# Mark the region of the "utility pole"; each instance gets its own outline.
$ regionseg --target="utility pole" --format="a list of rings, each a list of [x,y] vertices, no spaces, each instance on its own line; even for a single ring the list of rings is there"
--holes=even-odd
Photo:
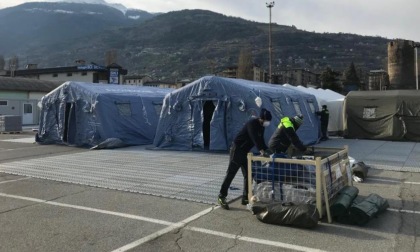
[[[273,2],[266,3],[267,8],[269,8],[269,83],[272,83],[272,51],[271,34],[272,30],[271,29],[271,10],[274,6],[275,1],[271,1]]]
[[[417,48],[420,47],[420,44],[414,44],[415,54],[415,73],[416,77],[415,75],[416,79],[416,90],[420,89],[419,88],[418,81],[418,57]]]

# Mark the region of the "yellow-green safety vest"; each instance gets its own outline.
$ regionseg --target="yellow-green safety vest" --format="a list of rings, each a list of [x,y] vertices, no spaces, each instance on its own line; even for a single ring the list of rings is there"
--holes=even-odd
[[[282,118],[278,126],[279,129],[283,124],[285,128],[289,128],[292,127],[294,129],[293,123],[291,122],[289,117],[286,117]]]

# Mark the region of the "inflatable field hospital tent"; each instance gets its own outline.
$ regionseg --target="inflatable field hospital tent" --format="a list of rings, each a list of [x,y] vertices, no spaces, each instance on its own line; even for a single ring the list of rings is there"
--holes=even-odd
[[[92,147],[111,139],[119,141],[120,145],[139,145],[152,143],[157,125],[164,96],[174,89],[165,89],[150,87],[143,87],[123,85],[100,84],[76,82],[66,82],[43,97],[41,101],[41,111],[39,128],[36,142],[43,144],[63,144],[77,146]]]
[[[163,149],[186,150],[202,149],[211,150],[228,150],[233,139],[246,122],[254,116],[258,117],[262,107],[271,111],[273,117],[271,125],[266,128],[265,135],[266,143],[271,136],[283,116],[294,116],[301,113],[304,117],[304,122],[297,132],[304,144],[312,144],[317,142],[319,129],[318,124],[319,120],[314,113],[317,109],[316,98],[312,95],[285,88],[280,85],[275,85],[238,79],[233,79],[210,76],[199,79],[185,86],[166,95],[164,100],[161,114],[154,141],[154,147]]]
[[[328,131],[329,135],[338,135],[342,136],[344,131],[344,115],[343,108],[344,100],[345,96],[328,89],[322,89],[320,88],[316,89],[311,87],[307,88],[302,86],[293,87],[303,92],[315,95],[320,109],[322,105],[327,105],[330,114],[328,127]]]
[[[360,139],[402,140],[415,141],[420,141],[420,91],[416,90],[389,90],[387,91],[352,91],[347,94],[344,105],[345,109],[345,128],[346,132],[345,136],[349,138]]]

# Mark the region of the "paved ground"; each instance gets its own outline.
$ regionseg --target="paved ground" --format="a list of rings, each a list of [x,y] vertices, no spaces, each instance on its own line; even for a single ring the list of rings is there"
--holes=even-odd
[[[418,145],[414,143],[337,139],[333,139],[320,145],[339,147],[346,143],[349,147],[351,156],[374,167],[369,172],[369,178],[365,183],[355,184],[360,190],[360,195],[365,196],[371,193],[376,193],[387,199],[390,205],[390,209],[363,227],[343,225],[336,223],[328,224],[323,219],[317,228],[309,230],[263,224],[235,200],[231,205],[232,211],[226,211],[210,204],[148,195],[37,178],[0,173],[0,251],[420,251],[420,245],[417,239],[420,222],[420,207],[419,203],[420,179],[419,166],[413,165],[417,156]],[[66,157],[80,157],[93,152],[88,150],[63,146],[49,145],[41,146],[24,140],[33,135],[32,131],[17,135],[0,135],[0,167],[11,167],[11,165],[36,163],[40,159],[66,160]],[[220,163],[227,162],[227,155],[218,157]],[[24,139],[20,142],[3,141],[12,138]],[[56,164],[59,168],[72,160]],[[194,164],[199,160],[197,156]]]

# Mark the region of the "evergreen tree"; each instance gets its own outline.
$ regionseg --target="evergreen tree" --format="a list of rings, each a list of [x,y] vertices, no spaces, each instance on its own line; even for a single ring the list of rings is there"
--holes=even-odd
[[[338,79],[339,73],[336,72],[331,69],[332,68],[327,67],[325,71],[321,73],[320,79],[322,84],[322,88],[327,89],[329,89],[339,93],[341,93],[342,89],[338,82]]]
[[[0,70],[4,70],[5,64],[5,60],[3,55],[0,55]]]
[[[361,83],[356,70],[353,62],[352,61],[349,67],[345,73],[345,79],[343,83],[344,89],[347,92],[353,90],[360,90]]]
[[[237,78],[249,80],[253,80],[253,61],[250,49],[246,48],[245,48],[240,51],[238,62]]]

